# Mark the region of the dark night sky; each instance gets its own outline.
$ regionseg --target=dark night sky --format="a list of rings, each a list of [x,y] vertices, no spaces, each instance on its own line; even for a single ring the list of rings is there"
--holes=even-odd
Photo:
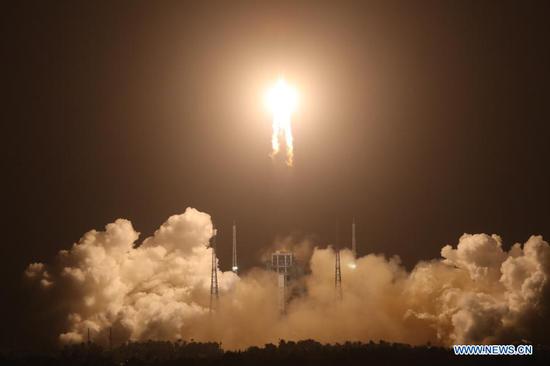
[[[443,244],[455,244],[462,233],[498,233],[508,246],[535,233],[550,237],[549,143],[550,79],[549,15],[542,2],[463,1],[367,2],[332,5],[274,2],[271,6],[229,2],[197,6],[165,2],[119,2],[36,2],[2,9],[3,156],[3,262],[2,314],[11,314],[2,330],[2,344],[11,344],[26,331],[30,292],[21,279],[23,270],[31,261],[48,261],[90,229],[100,229],[120,216],[131,220],[144,239],[168,217],[191,206],[210,214],[220,229],[219,254],[223,270],[230,268],[230,226],[233,219],[238,221],[241,268],[257,264],[257,254],[279,235],[314,236],[322,246],[334,239],[337,222],[348,243],[349,222],[354,215],[358,224],[359,254],[373,252],[399,255],[409,268],[418,260],[436,258]],[[271,122],[260,101],[265,87],[281,72],[301,89],[302,103],[294,121],[296,165],[291,170],[269,159]]]

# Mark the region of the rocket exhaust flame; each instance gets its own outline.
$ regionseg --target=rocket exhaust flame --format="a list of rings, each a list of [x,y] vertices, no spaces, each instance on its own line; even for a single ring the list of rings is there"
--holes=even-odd
[[[295,89],[291,86],[283,79],[279,78],[275,85],[268,90],[265,99],[265,103],[272,113],[273,117],[272,144],[272,151],[270,155],[273,159],[278,154],[281,148],[280,138],[284,138],[286,150],[286,162],[289,167],[293,165],[294,150],[291,121],[291,115],[296,110],[298,99],[298,95]]]

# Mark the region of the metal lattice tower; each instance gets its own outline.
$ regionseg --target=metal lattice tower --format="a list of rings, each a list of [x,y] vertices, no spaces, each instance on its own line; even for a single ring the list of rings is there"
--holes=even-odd
[[[215,307],[217,303],[218,297],[218,292],[217,269],[216,245],[216,239],[217,231],[215,228],[213,235],[211,239],[212,257],[211,277],[210,296],[210,300],[209,311],[212,312]]]
[[[357,256],[357,248],[356,237],[355,224],[355,220],[353,217],[352,226],[352,249],[353,257],[356,258]]]
[[[237,239],[236,241],[237,230],[235,222],[233,222],[233,239],[232,266],[232,271],[236,274],[238,273],[237,254]]]
[[[338,298],[338,299],[342,299],[342,294],[341,273],[340,256],[340,252],[339,248],[335,248],[335,284],[336,294]]]

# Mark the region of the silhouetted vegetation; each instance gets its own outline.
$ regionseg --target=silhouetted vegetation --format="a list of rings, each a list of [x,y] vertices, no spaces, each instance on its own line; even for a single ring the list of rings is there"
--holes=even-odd
[[[386,365],[406,364],[410,366],[419,365],[550,365],[550,346],[536,346],[532,356],[455,356],[449,348],[422,346],[412,346],[404,344],[382,342],[374,343],[347,342],[343,344],[326,345],[312,340],[294,342],[281,340],[278,345],[268,344],[262,347],[251,347],[243,351],[224,351],[219,343],[175,342],[159,341],[137,342],[128,342],[110,350],[93,343],[86,343],[68,346],[49,354],[39,354],[3,351],[0,355],[0,363],[16,365],[77,365],[95,366],[97,365],[114,366],[165,365],[260,365],[264,366],[275,365]]]

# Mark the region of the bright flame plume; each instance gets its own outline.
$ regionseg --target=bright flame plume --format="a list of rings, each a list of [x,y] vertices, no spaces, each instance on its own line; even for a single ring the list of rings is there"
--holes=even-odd
[[[284,137],[286,149],[286,162],[289,167],[293,165],[294,150],[291,123],[291,115],[296,110],[298,99],[298,94],[295,88],[290,85],[283,79],[279,78],[277,82],[266,92],[265,103],[272,113],[273,117],[272,146],[272,152],[270,156],[273,158],[279,153],[281,144],[279,138]]]

